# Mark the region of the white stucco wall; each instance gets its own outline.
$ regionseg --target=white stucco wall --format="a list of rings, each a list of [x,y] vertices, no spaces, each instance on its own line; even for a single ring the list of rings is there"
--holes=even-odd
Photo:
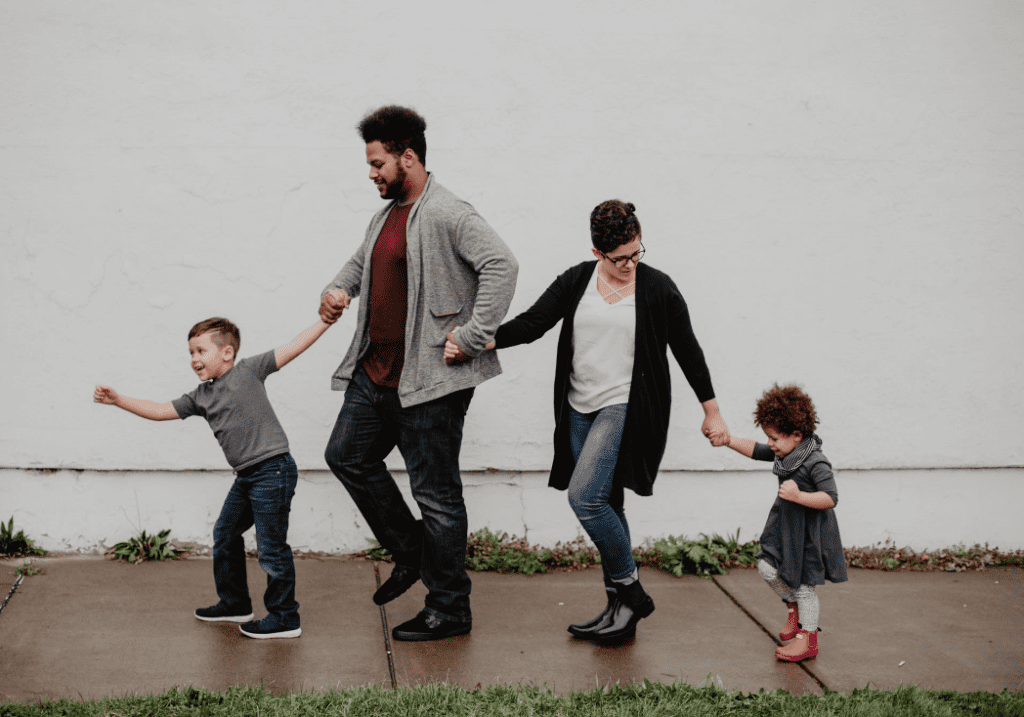
[[[223,470],[223,456],[202,420],[157,425],[90,401],[94,384],[109,383],[128,395],[167,401],[194,387],[184,339],[193,322],[225,314],[243,329],[243,356],[281,345],[313,321],[320,291],[353,251],[379,203],[354,126],[365,111],[390,101],[414,106],[428,119],[428,168],[448,187],[473,203],[514,249],[522,268],[512,312],[526,308],[560,270],[588,257],[587,217],[594,204],[614,196],[636,203],[650,263],[672,274],[685,295],[732,432],[756,437],[749,417],[759,393],[774,382],[801,382],[817,402],[826,452],[836,466],[879,481],[919,470],[924,494],[939,472],[967,469],[995,511],[1010,509],[992,486],[1019,485],[1024,458],[1024,324],[1017,318],[1024,300],[1024,5],[1012,2],[704,3],[521,2],[501,6],[445,0],[427,4],[296,2],[0,2],[0,296],[5,350],[0,355],[6,409],[0,419],[0,466],[13,470],[0,496],[0,516],[32,524],[44,512],[7,486],[29,480],[59,513],[76,509],[77,472],[56,484],[33,469],[111,470],[104,500],[134,516],[132,489],[159,476],[195,488],[193,470]],[[503,352],[504,375],[479,389],[467,425],[462,464],[467,471],[543,472],[550,457],[553,334],[532,346]],[[301,468],[315,475],[342,396],[328,391],[329,377],[352,335],[345,319],[267,385]],[[700,408],[677,370],[671,438],[658,489],[698,472],[761,470],[730,451],[710,449],[699,434]],[[980,507],[969,518],[982,527],[993,522]],[[220,492],[196,502],[216,512]],[[144,527],[162,524],[157,513],[143,516]],[[339,511],[347,498],[332,485]]]

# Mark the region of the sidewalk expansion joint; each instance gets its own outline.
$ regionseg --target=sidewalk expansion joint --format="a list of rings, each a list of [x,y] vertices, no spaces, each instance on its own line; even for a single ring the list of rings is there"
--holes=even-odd
[[[381,604],[379,607],[382,625],[384,642],[388,665],[391,689],[397,690],[397,683],[393,656],[385,606]],[[374,571],[376,586],[379,590],[381,584],[379,566],[378,562],[374,560]]]
[[[0,614],[2,612],[18,587],[24,578],[24,575],[19,575],[16,580],[2,604],[0,604]]]
[[[782,641],[759,621],[713,576],[710,577],[712,581],[733,603],[738,608],[768,636],[776,645],[781,646],[783,645]],[[802,662],[794,663],[801,669],[827,693],[831,691],[829,687],[820,679]]]

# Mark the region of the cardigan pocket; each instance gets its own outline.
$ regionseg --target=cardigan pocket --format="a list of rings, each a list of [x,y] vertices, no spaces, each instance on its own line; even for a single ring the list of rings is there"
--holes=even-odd
[[[447,339],[447,335],[457,327],[465,324],[461,319],[464,305],[453,306],[429,307],[433,323],[428,342],[430,347],[443,347]]]

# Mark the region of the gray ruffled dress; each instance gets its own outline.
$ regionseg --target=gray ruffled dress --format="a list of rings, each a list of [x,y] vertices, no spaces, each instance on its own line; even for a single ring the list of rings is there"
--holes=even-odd
[[[845,557],[834,509],[816,510],[776,497],[760,538],[761,550],[756,557],[766,560],[777,569],[780,577],[789,587],[796,589],[801,585],[821,585],[827,580],[834,583],[848,581]],[[820,451],[822,441],[815,433],[785,457],[779,460],[766,444],[756,443],[752,456],[755,460],[776,461],[773,469],[780,484],[789,479],[794,480],[802,492],[826,492],[838,504],[838,494],[830,462]]]

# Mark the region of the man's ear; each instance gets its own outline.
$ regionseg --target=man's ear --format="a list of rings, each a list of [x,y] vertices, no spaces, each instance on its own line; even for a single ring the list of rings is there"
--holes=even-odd
[[[404,168],[408,169],[413,167],[419,160],[419,158],[415,151],[408,147],[399,158]]]

